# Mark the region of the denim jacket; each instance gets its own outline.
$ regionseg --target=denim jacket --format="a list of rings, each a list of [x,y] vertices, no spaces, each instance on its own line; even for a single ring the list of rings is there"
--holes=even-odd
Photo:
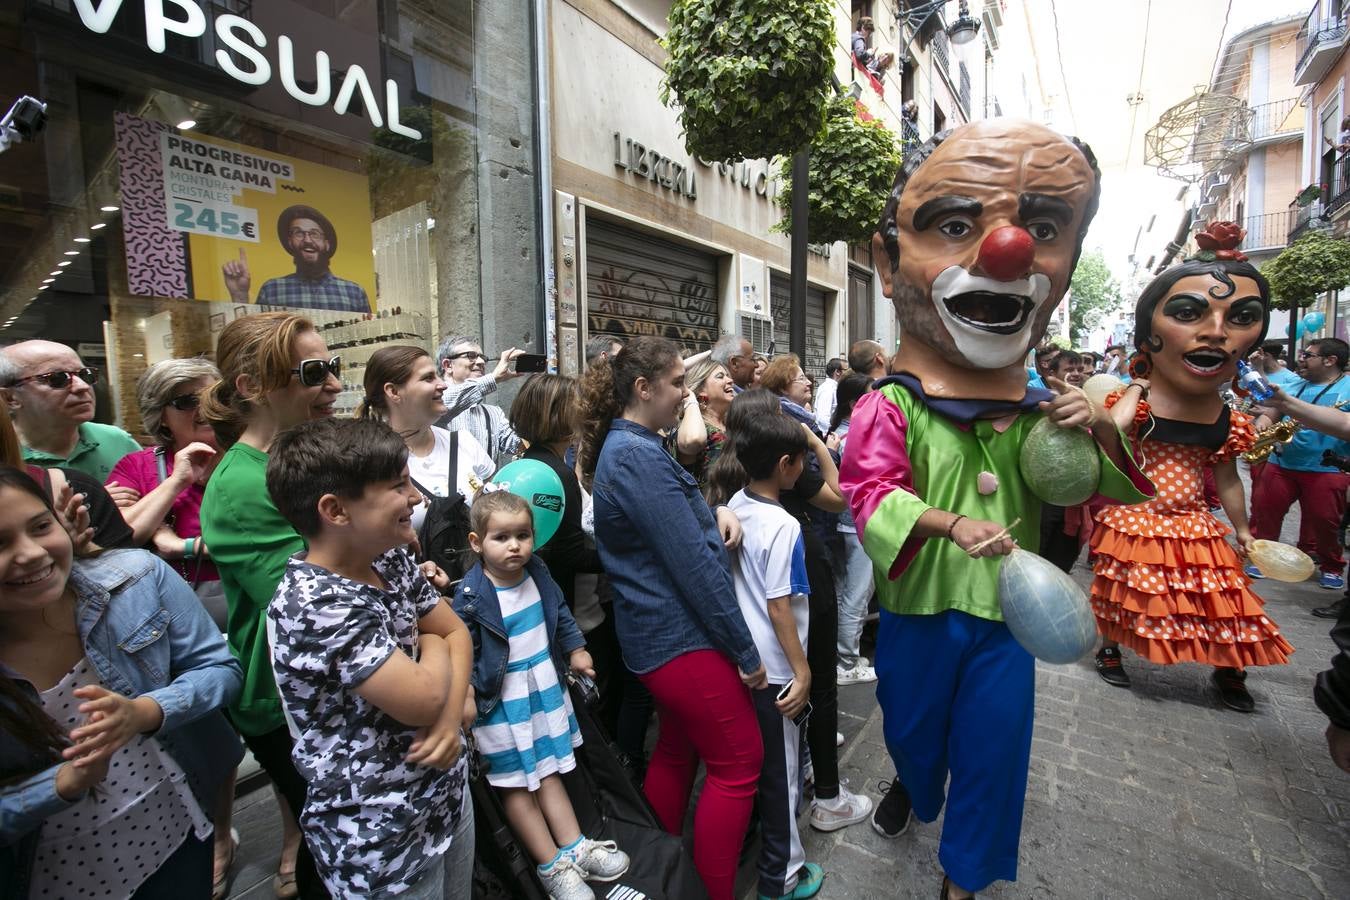
[[[480,719],[486,717],[498,704],[509,658],[509,642],[495,588],[479,562],[467,572],[456,590],[453,607],[469,629],[472,638],[474,659],[471,680]],[[564,603],[561,590],[549,574],[547,567],[536,555],[527,562],[525,572],[534,582],[541,599],[548,642],[561,683],[566,671],[566,656],[585,646],[585,640],[571,613]]]
[[[686,653],[707,648],[720,651],[745,672],[757,670],[761,661],[736,599],[727,553],[714,517],[692,476],[663,448],[658,434],[630,420],[615,419],[601,449],[593,481],[595,539],[614,594],[615,624],[625,663],[634,674],[645,674]]]
[[[235,699],[242,683],[242,671],[197,596],[165,562],[143,550],[113,550],[89,560],[76,560],[69,579],[75,592],[77,625],[88,661],[108,689],[130,698],[151,696],[163,710],[163,723],[155,737],[186,775],[197,802],[208,815],[214,810],[216,789],[243,757],[242,745],[219,709]],[[25,897],[41,828],[45,818],[73,805],[55,791],[57,764],[35,756],[12,735],[0,730],[0,781],[8,781],[0,790],[0,898]],[[18,674],[0,665],[0,673],[13,680],[39,705],[38,690]]]

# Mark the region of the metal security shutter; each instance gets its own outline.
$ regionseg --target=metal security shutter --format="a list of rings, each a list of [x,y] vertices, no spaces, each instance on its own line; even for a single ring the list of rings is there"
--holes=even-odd
[[[766,317],[742,313],[739,317],[741,324],[739,334],[751,342],[754,353],[767,356],[769,352],[769,346],[773,343],[774,325],[772,320]]]
[[[826,292],[808,284],[806,300],[806,358],[802,363],[804,371],[819,383],[824,377],[825,365],[828,359],[826,355]],[[790,310],[790,282],[786,276],[773,271],[770,286],[770,303],[774,329],[775,353],[784,354],[791,351]]]
[[[666,337],[680,345],[685,355],[709,349],[719,336],[717,257],[595,218],[586,219],[587,316],[590,336],[609,335],[625,341],[641,335]]]

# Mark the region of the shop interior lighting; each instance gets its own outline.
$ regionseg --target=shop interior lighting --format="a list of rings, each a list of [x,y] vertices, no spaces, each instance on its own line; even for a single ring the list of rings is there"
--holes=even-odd
[[[115,212],[119,211],[120,207],[113,205],[106,205],[101,207],[101,211],[106,212]]]
[[[73,239],[75,243],[88,243],[92,240],[87,237],[77,237]]]
[[[54,276],[61,274],[61,270],[60,269],[56,269],[49,273],[49,275]]]
[[[49,284],[54,282],[56,278],[52,278],[50,277],[42,281],[43,284]]]
[[[189,130],[196,127],[197,123],[194,119],[189,118],[178,122],[175,127],[180,130]]]
[[[38,288],[39,291],[43,291],[47,290],[49,286],[47,285],[43,285]]]
[[[57,263],[58,267],[66,267],[72,264],[69,260],[65,260],[67,261],[62,261]]]
[[[69,250],[64,252],[64,255],[69,256],[79,256],[79,250]]]
[[[106,227],[106,223],[98,223],[91,226],[91,230],[98,230],[102,229]]]

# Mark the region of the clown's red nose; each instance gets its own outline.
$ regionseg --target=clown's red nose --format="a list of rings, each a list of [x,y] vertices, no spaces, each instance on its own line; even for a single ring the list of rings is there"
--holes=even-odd
[[[992,278],[1003,281],[1015,280],[1026,275],[1034,259],[1035,251],[1034,240],[1026,230],[1016,226],[1008,225],[997,228],[986,237],[979,248],[978,263],[981,270]]]

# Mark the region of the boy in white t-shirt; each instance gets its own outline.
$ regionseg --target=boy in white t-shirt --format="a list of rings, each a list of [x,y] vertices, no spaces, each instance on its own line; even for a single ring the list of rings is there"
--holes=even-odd
[[[738,603],[766,669],[768,687],[752,692],[764,745],[764,761],[758,786],[762,839],[759,863],[759,897],[799,900],[817,895],[824,876],[820,866],[806,862],[796,817],[800,788],[799,756],[811,682],[805,646],[808,632],[808,584],[804,543],[799,522],[779,504],[780,491],[791,488],[802,473],[808,440],[802,426],[781,415],[767,415],[748,421],[734,440],[735,451],[750,481],[728,504],[742,523],[742,543],[733,558],[733,577]]]

